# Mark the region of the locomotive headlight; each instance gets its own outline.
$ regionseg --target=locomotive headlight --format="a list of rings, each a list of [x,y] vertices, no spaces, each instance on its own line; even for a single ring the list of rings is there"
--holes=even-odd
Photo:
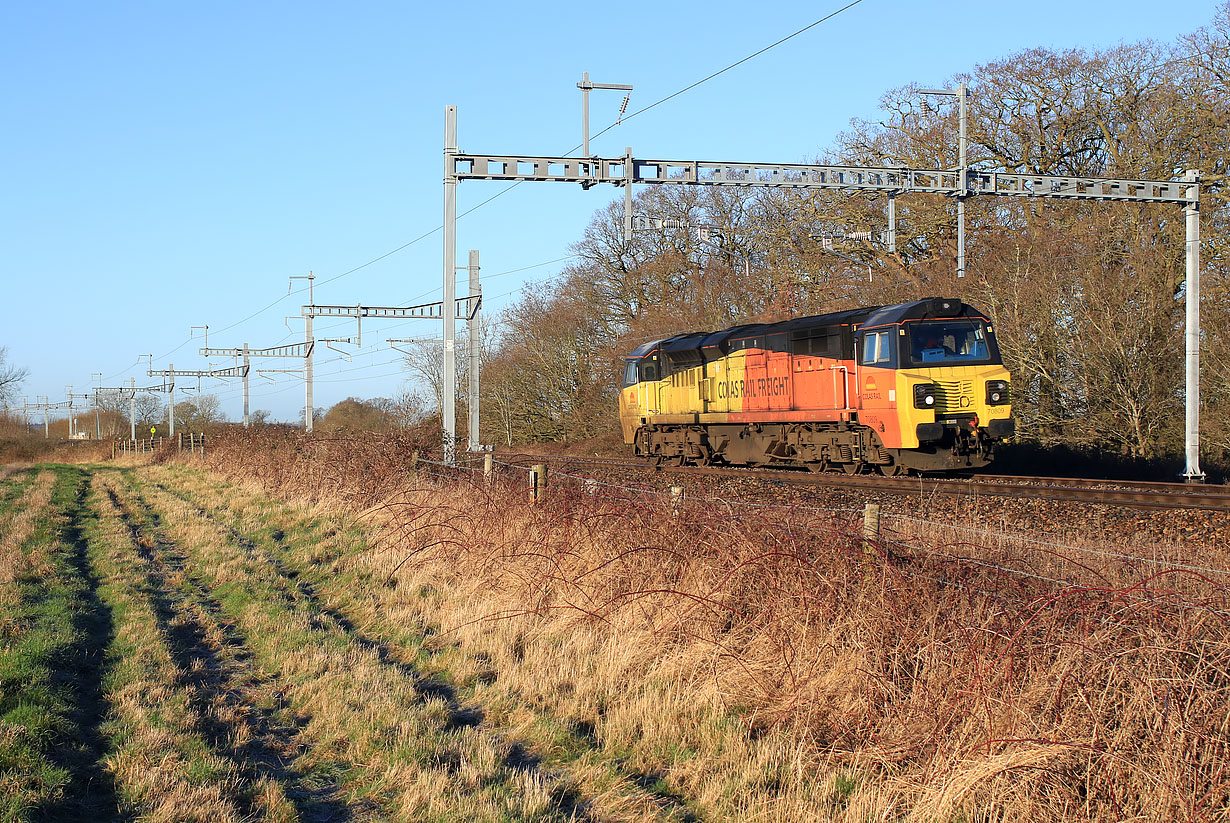
[[[1007,381],[999,380],[994,380],[986,382],[986,401],[988,405],[1003,405],[1010,403],[1009,384]]]
[[[924,409],[929,409],[934,408],[936,401],[936,388],[935,384],[927,383],[922,383],[914,385],[914,402],[915,408]]]

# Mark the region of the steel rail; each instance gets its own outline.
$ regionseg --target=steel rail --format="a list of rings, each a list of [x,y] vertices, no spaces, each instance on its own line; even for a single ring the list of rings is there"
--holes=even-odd
[[[1230,512],[1230,487],[1200,486],[1189,484],[1043,477],[981,476],[972,478],[894,477],[832,473],[812,473],[789,469],[769,468],[652,466],[640,459],[590,457],[571,455],[518,454],[497,454],[498,461],[520,464],[532,463],[587,464],[612,468],[653,470],[673,475],[751,478],[784,485],[811,486],[904,494],[938,494],[955,497],[998,497],[1020,499],[1034,499],[1147,509],[1189,509]]]

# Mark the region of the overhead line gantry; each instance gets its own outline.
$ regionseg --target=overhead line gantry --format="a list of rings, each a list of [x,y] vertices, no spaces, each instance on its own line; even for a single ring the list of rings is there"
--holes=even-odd
[[[401,319],[443,319],[445,328],[444,344],[443,439],[444,462],[451,464],[455,461],[456,438],[454,397],[456,389],[454,322],[461,319],[467,322],[470,364],[468,409],[469,413],[469,451],[477,451],[481,448],[478,437],[479,410],[478,406],[479,314],[482,304],[482,294],[478,250],[470,250],[468,266],[454,267],[445,278],[444,300],[408,306],[328,305],[311,303],[300,308],[305,321],[306,345],[313,344],[312,322],[315,317],[340,317],[356,319],[357,335],[353,340],[346,338],[341,342],[351,342],[361,347],[362,318]],[[312,432],[312,355],[310,347],[305,359],[305,429]],[[468,271],[468,295],[455,297],[456,270],[460,267]],[[450,303],[455,307],[451,313],[443,308]]]
[[[587,189],[602,183],[624,188],[624,237],[632,237],[632,185],[687,185],[750,188],[780,188],[882,193],[888,198],[889,236],[895,238],[895,196],[917,192],[953,197],[961,203],[969,197],[994,196],[1173,204],[1185,207],[1185,341],[1185,479],[1197,483],[1205,477],[1199,466],[1200,238],[1199,208],[1200,178],[1197,170],[1188,170],[1183,180],[1163,180],[1046,175],[954,169],[913,169],[904,167],[650,159],[634,157],[630,146],[617,157],[575,157],[466,153],[457,148],[457,106],[445,106],[443,268],[445,299],[450,298],[456,251],[456,185],[463,180],[576,183]],[[445,320],[446,360],[450,357],[451,323]]]

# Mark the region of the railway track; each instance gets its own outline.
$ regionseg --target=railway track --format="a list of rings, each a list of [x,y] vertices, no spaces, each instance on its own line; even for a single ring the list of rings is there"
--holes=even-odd
[[[972,478],[888,477],[873,475],[818,474],[788,469],[717,467],[652,467],[642,460],[633,458],[610,458],[558,455],[504,454],[497,457],[504,462],[527,466],[532,463],[636,470],[643,473],[656,473],[696,477],[752,478],[784,485],[810,486],[902,494],[942,495],[956,497],[995,497],[1076,502],[1094,505],[1111,505],[1144,509],[1192,509],[1230,512],[1230,487],[1155,482],[1117,481],[1066,478],[981,475]]]

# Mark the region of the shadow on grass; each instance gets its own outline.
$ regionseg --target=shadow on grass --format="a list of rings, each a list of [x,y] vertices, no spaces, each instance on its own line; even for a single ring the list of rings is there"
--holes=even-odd
[[[287,764],[297,758],[299,728],[280,723],[273,710],[256,705],[244,695],[262,685],[253,674],[237,670],[253,656],[244,637],[234,625],[223,619],[224,611],[200,583],[185,574],[192,591],[191,602],[168,581],[167,573],[183,573],[183,559],[175,546],[160,539],[161,516],[136,493],[134,499],[152,526],[152,548],[142,542],[142,527],[122,504],[113,489],[107,488],[108,495],[145,565],[155,619],[179,674],[179,684],[187,689],[197,732],[254,784],[263,778],[277,782],[295,809],[298,820],[308,823],[341,823],[355,819],[352,810],[337,797],[339,782],[335,775],[306,773]],[[192,605],[209,615],[222,629],[225,649],[210,643],[208,627]],[[226,722],[219,715],[243,719],[244,730],[237,728],[240,721]],[[242,808],[247,815],[256,815],[256,808]],[[247,680],[243,687],[236,687],[236,679]]]
[[[98,598],[99,581],[87,557],[84,524],[96,516],[85,503],[90,472],[76,467],[61,466],[53,469],[72,484],[71,496],[60,508],[68,520],[60,534],[70,568],[82,581],[79,606],[73,616],[75,644],[63,650],[58,659],[57,686],[72,691],[74,709],[69,718],[77,729],[76,739],[62,741],[54,747],[49,759],[71,775],[63,796],[34,810],[31,819],[42,821],[88,820],[103,823],[121,820],[113,777],[102,767],[108,744],[99,729],[109,710],[102,685],[109,669],[105,654],[116,634],[110,609]]]

